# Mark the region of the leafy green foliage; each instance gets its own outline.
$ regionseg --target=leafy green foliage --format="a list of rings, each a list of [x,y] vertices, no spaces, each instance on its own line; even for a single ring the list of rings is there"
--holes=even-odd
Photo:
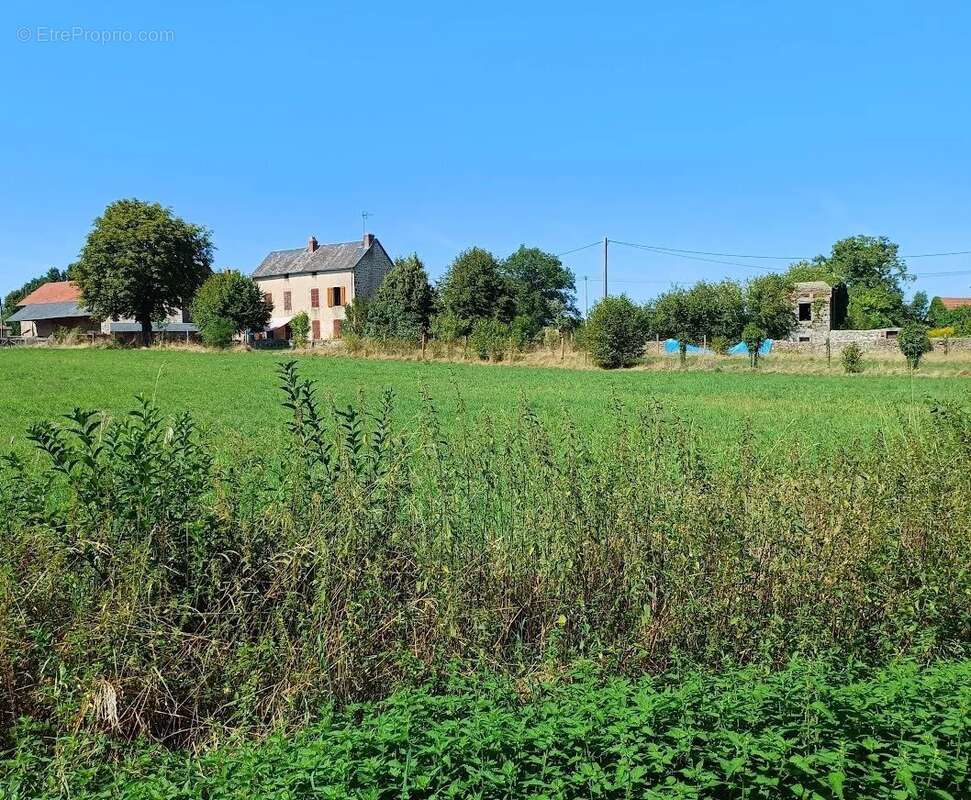
[[[643,354],[646,338],[644,320],[641,310],[624,295],[603,298],[592,309],[584,327],[584,342],[594,363],[598,366],[609,369],[633,366]]]
[[[795,311],[793,305],[793,283],[788,277],[776,274],[769,274],[751,279],[745,286],[745,320],[765,332],[765,338],[776,339],[786,339],[796,326]]]
[[[223,341],[225,347],[234,334],[249,331],[262,331],[270,320],[273,307],[265,301],[261,290],[254,280],[234,270],[228,270],[211,275],[199,289],[192,303],[192,318],[201,330],[204,340],[212,344]],[[225,335],[228,328],[229,336]]]
[[[921,360],[925,354],[933,349],[929,336],[927,327],[917,322],[909,322],[902,327],[898,335],[898,347],[906,358],[911,369],[917,369]]]
[[[950,327],[954,329],[954,336],[971,336],[971,305],[960,306],[950,310],[945,307],[940,297],[934,297],[930,304],[927,317],[930,324],[936,328]]]
[[[579,669],[567,680],[526,687],[482,676],[451,681],[444,691],[405,690],[380,703],[324,712],[321,719],[293,734],[228,744],[197,755],[142,747],[113,760],[103,741],[90,738],[63,739],[58,753],[44,743],[40,731],[24,722],[19,729],[16,749],[0,767],[0,786],[8,797],[138,798],[333,797],[413,798],[474,797],[490,800],[514,798],[718,798],[791,798],[905,800],[909,797],[951,800],[969,796],[967,749],[971,734],[971,661],[954,661],[923,669],[905,661],[874,672],[797,661],[776,674],[755,669],[729,670],[720,675],[689,672],[666,680],[601,678],[590,669]]]
[[[363,327],[366,336],[382,339],[418,340],[428,331],[434,304],[434,295],[424,265],[415,253],[395,260],[394,266],[385,277],[368,309],[367,320]]]
[[[509,349],[511,341],[512,333],[510,326],[493,319],[477,320],[473,327],[468,341],[469,347],[481,360],[502,361]]]
[[[865,365],[862,348],[856,343],[852,342],[843,347],[840,354],[841,363],[846,373],[861,373],[865,370]]]
[[[231,345],[236,331],[235,324],[229,319],[217,316],[209,316],[204,325],[200,325],[201,338],[207,346],[219,349],[225,349]]]
[[[171,210],[156,203],[147,203],[132,198],[111,203],[96,220],[76,264],[72,265],[71,276],[80,286],[84,303],[97,318],[131,317],[141,324],[144,345],[151,344],[152,322],[189,305],[197,291],[211,273],[213,245],[208,231],[174,216]]]
[[[309,336],[311,325],[309,315],[305,312],[300,312],[293,317],[289,323],[295,348],[306,347],[309,341]]]
[[[544,327],[554,325],[562,330],[573,327],[578,316],[575,304],[575,278],[572,272],[563,266],[559,258],[538,248],[521,245],[518,250],[505,259],[500,266],[500,272],[510,290],[518,324],[524,338],[530,340],[536,338]]]
[[[468,335],[477,320],[494,319],[504,322],[511,320],[514,314],[514,306],[509,287],[501,274],[499,263],[491,253],[476,246],[460,253],[455,259],[439,285],[439,312],[452,320],[458,336]]]
[[[765,330],[754,323],[748,323],[742,331],[742,340],[745,344],[749,354],[752,367],[755,368],[758,364],[759,354],[759,350],[768,337]]]

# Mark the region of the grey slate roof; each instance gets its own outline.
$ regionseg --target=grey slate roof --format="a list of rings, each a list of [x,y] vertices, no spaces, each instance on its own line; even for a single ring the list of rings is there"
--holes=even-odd
[[[253,274],[254,279],[304,273],[331,271],[352,271],[367,250],[361,241],[319,245],[313,253],[306,248],[274,251],[268,254]]]
[[[51,303],[35,304],[24,306],[7,319],[12,322],[35,321],[62,318],[91,318],[91,313],[74,302],[61,302],[59,303]]]
[[[178,333],[195,333],[199,331],[198,327],[194,324],[190,323],[180,323],[173,322],[169,323],[152,323],[153,332]],[[128,322],[109,322],[109,333],[140,333],[142,329],[140,323]]]

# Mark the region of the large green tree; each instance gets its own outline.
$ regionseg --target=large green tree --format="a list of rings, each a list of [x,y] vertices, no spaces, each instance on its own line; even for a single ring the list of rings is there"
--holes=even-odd
[[[158,203],[147,203],[132,198],[111,203],[96,220],[71,274],[80,286],[84,303],[97,318],[132,317],[141,325],[143,344],[151,345],[153,323],[189,304],[197,291],[211,273],[213,247],[210,234],[205,228],[186,222]]]
[[[223,331],[228,331],[230,335],[251,330],[262,330],[270,320],[273,307],[265,301],[262,291],[255,281],[235,270],[225,270],[211,275],[198,290],[192,303],[192,317],[203,333],[210,332],[209,339],[217,341]]]
[[[17,289],[11,291],[3,298],[2,307],[0,307],[0,323],[4,322],[15,310],[23,299],[38,288],[46,283],[67,280],[68,276],[67,272],[56,268],[51,268],[44,275],[31,279]],[[20,335],[20,322],[10,323],[12,335]]]
[[[483,319],[496,319],[502,322],[509,322],[513,317],[514,305],[510,289],[501,272],[499,264],[491,252],[480,248],[474,247],[459,253],[439,285],[439,314],[456,321],[458,335],[468,335],[476,321]]]
[[[575,304],[575,276],[557,257],[538,248],[522,245],[501,263],[500,271],[506,282],[514,304],[517,327],[530,339],[535,338],[544,327],[552,325],[567,326],[579,317]]]
[[[364,328],[367,335],[372,337],[411,340],[419,339],[429,328],[429,323],[434,305],[434,293],[429,281],[427,271],[416,253],[396,259],[393,267],[385,277],[368,307],[367,320]]]
[[[748,281],[744,288],[744,315],[746,324],[755,326],[764,331],[766,338],[775,339],[786,339],[794,329],[797,323],[793,301],[794,286],[788,276],[773,273],[757,277]]]
[[[585,344],[594,363],[603,368],[610,369],[632,366],[643,355],[646,338],[642,311],[624,295],[602,298],[591,311],[584,328],[584,336]]]

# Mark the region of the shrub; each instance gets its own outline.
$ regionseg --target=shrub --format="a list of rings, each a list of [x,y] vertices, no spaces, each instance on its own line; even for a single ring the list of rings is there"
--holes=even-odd
[[[490,359],[497,362],[502,360],[510,348],[511,342],[511,334],[510,327],[494,319],[484,319],[476,321],[472,328],[468,341],[469,347],[481,360]]]
[[[272,306],[264,300],[263,292],[254,280],[233,269],[213,274],[200,286],[192,302],[193,319],[202,333],[204,341],[218,347],[226,346],[234,334],[249,331],[262,331],[271,318]],[[227,323],[230,328],[229,336],[224,335]],[[206,329],[210,329],[207,340]]]
[[[302,348],[307,346],[309,341],[310,321],[308,314],[305,312],[300,312],[291,319],[290,323],[294,346],[298,348]]]
[[[591,311],[584,329],[584,340],[594,363],[603,368],[610,369],[633,366],[643,354],[645,345],[645,334],[640,310],[625,295],[614,297],[607,297],[598,302]]]
[[[923,355],[933,349],[930,340],[927,327],[919,323],[911,321],[905,324],[899,332],[897,340],[899,349],[904,355],[911,369],[914,370],[918,367]]]
[[[955,336],[955,329],[950,326],[931,328],[927,331],[930,338],[949,338]]]
[[[713,336],[710,342],[710,346],[713,352],[719,355],[726,355],[731,345],[730,340],[724,336]]]
[[[840,354],[841,363],[846,373],[863,373],[865,366],[862,349],[857,343],[852,342],[844,346]]]
[[[207,346],[221,349],[230,346],[237,327],[233,321],[219,316],[210,315],[206,317],[205,323],[200,325],[200,332],[202,340]]]

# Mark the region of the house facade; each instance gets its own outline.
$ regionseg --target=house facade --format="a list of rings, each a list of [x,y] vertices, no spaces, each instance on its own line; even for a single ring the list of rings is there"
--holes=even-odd
[[[385,249],[373,234],[365,234],[361,241],[320,245],[313,236],[303,248],[274,251],[268,254],[252,276],[264,293],[264,297],[273,307],[272,318],[263,336],[267,338],[290,339],[291,335],[289,324],[293,317],[303,312],[307,313],[311,323],[310,338],[314,341],[340,338],[347,305],[357,297],[368,298],[374,294],[393,264]]]

